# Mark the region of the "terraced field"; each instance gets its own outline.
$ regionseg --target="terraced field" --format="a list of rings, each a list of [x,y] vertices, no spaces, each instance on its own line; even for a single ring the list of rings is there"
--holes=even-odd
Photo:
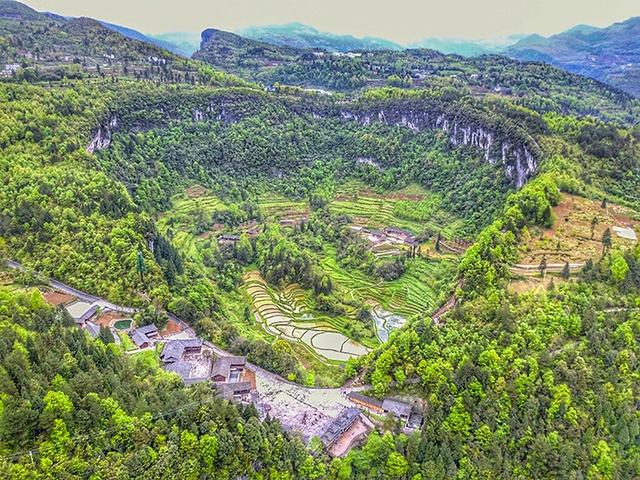
[[[328,205],[332,212],[351,216],[356,224],[377,228],[381,228],[391,226],[405,229],[417,234],[426,229],[434,231],[440,231],[445,238],[454,238],[457,232],[463,225],[463,220],[455,218],[440,210],[436,210],[427,220],[423,221],[408,220],[399,216],[395,213],[397,204],[401,202],[411,202],[418,205],[422,199],[427,198],[427,194],[416,192],[409,195],[401,191],[384,195],[379,195],[366,190],[357,190],[352,187],[340,195]]]
[[[198,235],[194,230],[199,217],[204,222],[209,223],[212,214],[216,211],[226,210],[226,206],[215,196],[207,193],[203,190],[198,196],[191,196],[187,194],[174,195],[172,208],[161,216],[157,222],[158,229],[165,234],[170,228],[173,233],[172,243],[183,254],[197,262],[201,260],[201,255],[197,247],[198,241],[208,236],[211,232],[210,230]]]
[[[257,270],[246,273],[244,287],[254,307],[256,318],[266,331],[275,336],[281,337],[293,342],[300,342],[318,355],[330,361],[344,362],[352,358],[362,356],[368,352],[367,348],[351,340],[338,330],[343,326],[340,319],[312,314],[307,306],[304,292],[298,285],[291,285],[281,291],[269,287]]]
[[[346,298],[375,303],[382,306],[386,310],[407,317],[415,315],[425,315],[434,311],[449,293],[453,285],[456,269],[454,261],[449,259],[428,260],[417,258],[408,262],[406,271],[399,279],[389,282],[377,282],[358,270],[346,270],[337,263],[334,249],[328,247],[321,261],[322,268],[330,277],[335,288]]]
[[[265,216],[272,219],[297,218],[308,215],[309,211],[309,207],[307,202],[302,200],[300,201],[292,200],[280,195],[273,193],[275,194],[267,194],[260,197],[258,202]]]

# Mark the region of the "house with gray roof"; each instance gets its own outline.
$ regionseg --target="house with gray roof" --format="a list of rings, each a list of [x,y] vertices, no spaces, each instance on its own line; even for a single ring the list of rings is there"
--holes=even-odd
[[[211,376],[214,382],[230,382],[232,383],[238,381],[246,364],[246,357],[242,356],[227,356],[225,357],[218,357],[212,367]]]
[[[159,332],[157,328],[154,324],[150,324],[135,329],[131,334],[131,338],[135,345],[140,349],[148,348],[153,344],[155,339],[159,336]]]
[[[202,350],[203,341],[199,338],[194,338],[192,339],[188,339],[170,340],[164,344],[160,357],[163,363],[172,363],[180,361],[187,354],[199,354]]]
[[[359,419],[361,414],[359,409],[354,407],[350,407],[343,410],[337,418],[331,421],[324,431],[320,436],[320,439],[326,448],[330,447]]]
[[[382,407],[385,413],[391,414],[397,417],[402,420],[406,423],[411,415],[412,407],[411,405],[404,402],[389,399],[385,399],[382,403]]]
[[[251,382],[245,381],[240,382],[224,383],[216,383],[216,389],[220,395],[222,397],[230,401],[238,400],[243,401],[248,399],[250,395],[252,390],[252,386]]]

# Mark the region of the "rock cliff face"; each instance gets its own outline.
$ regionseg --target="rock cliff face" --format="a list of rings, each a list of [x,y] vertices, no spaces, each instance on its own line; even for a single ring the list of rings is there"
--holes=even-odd
[[[377,122],[387,125],[407,128],[416,133],[427,130],[439,130],[445,133],[453,146],[468,146],[480,150],[488,163],[502,166],[506,176],[516,188],[521,188],[537,169],[541,152],[535,141],[527,132],[508,120],[479,107],[467,104],[453,105],[438,99],[434,101],[356,103],[347,104],[329,103],[318,109],[319,105],[292,101],[282,105],[293,114],[307,117],[310,122],[336,117],[346,121],[354,121],[364,126]],[[113,130],[142,131],[165,126],[172,122],[201,122],[212,121],[230,124],[257,114],[277,100],[269,95],[243,93],[243,95],[202,96],[168,104],[164,99],[155,99],[143,107],[138,106],[121,115],[112,114],[107,122],[98,127],[87,149],[89,153],[109,147]],[[147,115],[148,110],[155,113]]]
[[[373,122],[381,122],[388,125],[405,127],[417,133],[426,130],[441,130],[447,134],[452,144],[456,146],[462,145],[475,147],[483,152],[485,160],[493,164],[500,162],[503,166],[507,177],[517,188],[521,188],[536,171],[538,164],[538,159],[535,153],[537,147],[531,138],[518,138],[505,132],[497,125],[483,125],[479,122],[453,114],[440,111],[434,111],[415,109],[391,108],[379,108],[357,111],[344,109],[340,111],[341,118],[358,122],[363,125],[367,125]]]
[[[101,150],[109,147],[111,143],[112,131],[118,127],[118,119],[116,115],[112,115],[107,123],[99,125],[99,126],[90,143],[86,148],[87,152],[92,153],[97,150]]]

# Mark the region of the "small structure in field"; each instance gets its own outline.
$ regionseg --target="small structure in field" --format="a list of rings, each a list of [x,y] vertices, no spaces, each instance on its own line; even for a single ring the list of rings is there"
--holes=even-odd
[[[136,329],[131,333],[131,338],[134,343],[139,349],[143,349],[148,348],[154,344],[156,339],[159,337],[159,332],[157,328],[153,323],[149,325],[143,326]]]
[[[628,240],[637,241],[637,236],[635,231],[630,227],[625,227],[615,226],[611,228],[617,236],[624,239]]]
[[[239,235],[231,234],[222,234],[218,239],[218,244],[221,245],[234,245],[240,240],[240,236]]]

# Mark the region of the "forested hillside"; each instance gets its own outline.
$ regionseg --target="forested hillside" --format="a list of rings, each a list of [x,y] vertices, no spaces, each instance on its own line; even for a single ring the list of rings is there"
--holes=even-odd
[[[280,84],[267,89],[197,62],[183,60],[94,25],[93,20],[65,20],[42,15],[14,2],[1,2],[0,54],[25,63],[0,85],[0,259],[21,261],[27,272],[0,272],[0,478],[166,478],[336,479],[545,478],[632,479],[640,477],[640,350],[640,249],[635,242],[620,243],[602,222],[629,228],[640,220],[640,154],[637,100],[604,85],[539,64],[523,64],[495,56],[469,60],[430,51],[370,52],[354,57],[314,56],[281,47],[256,46],[215,31],[208,40],[223,42],[209,51],[250,80],[331,87],[349,92],[329,95]],[[114,344],[102,333],[93,339],[73,324],[65,309],[48,306],[34,287],[43,288],[49,276],[113,302],[141,309],[134,319],[147,322],[167,310],[186,322],[202,338],[282,377],[288,385],[338,387],[347,380],[371,384],[371,396],[412,398],[424,417],[423,426],[409,435],[391,417],[369,415],[376,431],[342,458],[330,459],[315,437],[307,444],[252,407],[237,407],[217,397],[208,384],[186,387],[160,366],[159,351]],[[553,233],[566,235],[573,217],[561,205],[572,205],[589,231],[574,240],[598,245],[581,267],[552,270],[546,256],[560,257],[567,247]],[[87,61],[82,75],[69,75],[59,48],[93,60],[107,52],[120,59],[104,76]],[[535,245],[542,245],[539,265],[529,265],[538,288],[515,288],[516,267]],[[339,341],[340,348],[303,342],[307,333]],[[147,54],[167,59],[167,67],[142,67]]]

